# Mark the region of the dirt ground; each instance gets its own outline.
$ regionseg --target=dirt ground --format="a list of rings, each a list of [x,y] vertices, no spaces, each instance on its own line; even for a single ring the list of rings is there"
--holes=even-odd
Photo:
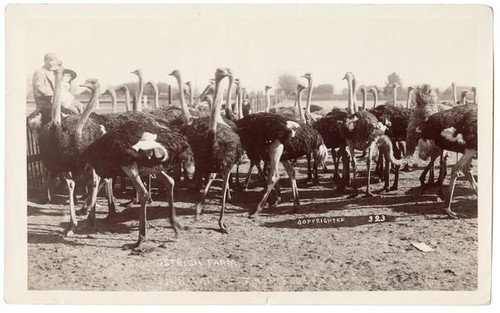
[[[262,188],[255,174],[248,191],[234,191],[232,203],[228,204],[225,220],[230,229],[228,234],[219,233],[217,224],[220,205],[220,190],[218,186],[210,192],[201,220],[195,223],[193,205],[198,196],[189,190],[179,189],[175,191],[177,211],[184,229],[177,241],[167,219],[166,198],[153,194],[154,202],[148,208],[148,240],[145,252],[137,254],[121,249],[122,244],[135,242],[138,234],[138,208],[118,206],[119,216],[112,221],[105,221],[107,208],[104,196],[100,194],[98,212],[98,232],[86,230],[85,218],[81,218],[77,234],[70,238],[63,237],[62,232],[69,222],[67,200],[64,187],[54,199],[56,204],[37,204],[35,199],[28,200],[28,287],[37,290],[103,290],[148,291],[175,290],[192,291],[311,291],[412,290],[475,290],[477,286],[477,197],[463,178],[459,178],[452,208],[459,214],[459,219],[449,219],[440,211],[445,204],[436,201],[435,189],[420,195],[418,178],[422,171],[421,167],[400,174],[399,190],[385,193],[377,193],[384,183],[371,184],[376,196],[368,198],[347,199],[350,188],[344,193],[336,192],[330,173],[320,173],[320,186],[299,186],[301,208],[297,214],[289,214],[292,204],[291,191],[282,170],[282,202],[275,208],[268,208],[255,219],[249,219],[247,212],[257,204],[262,192]],[[306,175],[305,161],[300,159],[297,168],[299,180]],[[116,194],[116,203],[124,203],[134,194],[130,189],[126,195]],[[413,243],[425,243],[432,251],[422,252]],[[454,154],[449,160],[448,173],[455,162]],[[361,163],[361,175],[366,174],[366,166]],[[240,168],[246,172],[247,162]]]

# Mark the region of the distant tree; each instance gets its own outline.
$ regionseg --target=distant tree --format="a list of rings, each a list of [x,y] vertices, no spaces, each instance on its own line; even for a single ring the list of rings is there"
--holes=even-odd
[[[316,87],[313,88],[313,93],[334,94],[334,86],[330,84],[321,84]]]
[[[396,83],[397,84],[399,85],[397,91],[400,92],[402,88],[402,85],[400,77],[396,72],[394,72],[390,74],[387,79],[386,85],[383,89],[383,95],[386,96],[390,96],[392,93],[392,85]]]
[[[292,94],[292,93],[296,91],[296,89],[298,82],[298,78],[292,74],[286,73],[281,75],[278,78],[278,85],[279,87],[287,96]]]

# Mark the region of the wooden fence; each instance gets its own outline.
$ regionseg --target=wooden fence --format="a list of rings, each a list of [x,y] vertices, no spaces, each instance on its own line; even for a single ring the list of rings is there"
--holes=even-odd
[[[27,128],[27,180],[28,190],[35,190],[41,188],[45,182],[47,171],[41,160],[40,155],[39,147],[34,136],[28,126]]]

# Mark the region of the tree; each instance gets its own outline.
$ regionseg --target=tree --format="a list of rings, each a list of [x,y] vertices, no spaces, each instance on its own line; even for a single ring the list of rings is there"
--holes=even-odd
[[[316,87],[313,88],[313,93],[328,94],[333,94],[334,92],[334,86],[330,84],[321,84]]]
[[[292,74],[286,73],[281,75],[278,78],[278,83],[277,83],[279,87],[285,94],[287,96],[291,95],[292,93],[296,91],[297,86],[298,82],[298,78]]]
[[[398,84],[399,86],[397,89],[398,92],[400,92],[402,88],[402,85],[400,77],[396,72],[394,72],[389,75],[387,80],[386,85],[383,90],[383,94],[384,96],[388,96],[392,95],[392,85],[394,84]]]

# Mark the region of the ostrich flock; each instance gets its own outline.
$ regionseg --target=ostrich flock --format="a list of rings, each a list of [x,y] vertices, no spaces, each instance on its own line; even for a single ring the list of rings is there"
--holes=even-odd
[[[318,185],[318,168],[326,169],[325,162],[330,148],[334,164],[333,177],[338,192],[349,192],[349,199],[358,196],[357,175],[357,162],[364,159],[368,165],[365,196],[372,196],[370,185],[372,162],[376,163],[374,174],[385,183],[382,191],[398,190],[399,169],[410,170],[409,164],[417,150],[420,158],[430,161],[420,177],[422,194],[428,185],[439,185],[440,196],[445,200],[444,213],[455,219],[451,206],[457,175],[462,171],[477,194],[477,185],[471,172],[471,162],[477,153],[477,101],[467,105],[464,93],[460,102],[439,103],[434,90],[427,84],[410,89],[406,107],[396,104],[397,84],[393,86],[394,99],[383,105],[377,105],[377,90],[360,88],[363,98],[362,106],[358,106],[356,95],[358,82],[352,72],[345,73],[349,93],[347,109],[334,108],[331,112],[320,114],[311,113],[312,77],[308,72],[303,76],[308,82],[307,86],[297,84],[295,107],[270,108],[270,86],[265,86],[266,103],[264,112],[254,112],[245,104],[241,83],[229,68],[218,68],[213,79],[196,100],[190,84],[185,84],[178,69],[169,74],[177,79],[180,105],[158,106],[158,89],[152,81],[145,84],[154,88],[154,105],[152,109],[143,108],[142,96],[145,85],[140,69],[133,72],[139,79],[138,93],[131,96],[127,87],[109,88],[104,92],[112,98],[112,113],[99,115],[95,112],[101,93],[98,79],[88,79],[81,86],[90,89],[91,96],[83,114],[62,114],[60,97],[63,67],[61,62],[54,71],[55,77],[53,104],[50,110],[36,111],[28,117],[28,124],[38,141],[41,158],[49,174],[48,182],[61,175],[67,183],[70,214],[70,223],[64,234],[69,237],[77,232],[77,213],[87,213],[88,226],[96,228],[96,204],[98,191],[104,186],[109,209],[106,222],[110,222],[117,213],[113,199],[114,180],[120,178],[122,185],[126,177],[133,184],[140,209],[139,236],[136,243],[124,245],[128,249],[141,249],[147,238],[147,205],[151,198],[151,177],[162,181],[169,201],[168,212],[170,223],[177,237],[182,228],[176,217],[174,184],[189,184],[201,195],[194,205],[195,220],[202,213],[203,203],[214,180],[222,180],[219,226],[221,232],[229,232],[224,220],[225,203],[231,200],[231,191],[247,189],[253,167],[257,169],[264,188],[261,199],[249,212],[249,218],[258,215],[267,204],[274,205],[280,200],[279,167],[281,162],[290,180],[294,202],[293,213],[301,208],[294,166],[297,159],[305,156],[307,160],[307,181]],[[449,189],[446,197],[442,186],[446,173],[447,151],[459,152],[462,156],[452,168]],[[75,182],[81,182],[88,186],[84,207],[79,212],[75,210]],[[116,91],[124,91],[127,112],[116,113]],[[250,166],[244,182],[240,183],[238,166],[245,157],[249,160]],[[438,179],[434,182],[434,162],[440,157],[440,171]],[[367,96],[371,93],[374,99],[373,108],[367,109]],[[304,109],[300,98],[307,89],[307,101]],[[389,187],[391,170],[394,174],[394,183]],[[227,89],[221,84],[228,80]],[[231,102],[235,88],[235,101]],[[185,88],[189,101],[185,100]]]

